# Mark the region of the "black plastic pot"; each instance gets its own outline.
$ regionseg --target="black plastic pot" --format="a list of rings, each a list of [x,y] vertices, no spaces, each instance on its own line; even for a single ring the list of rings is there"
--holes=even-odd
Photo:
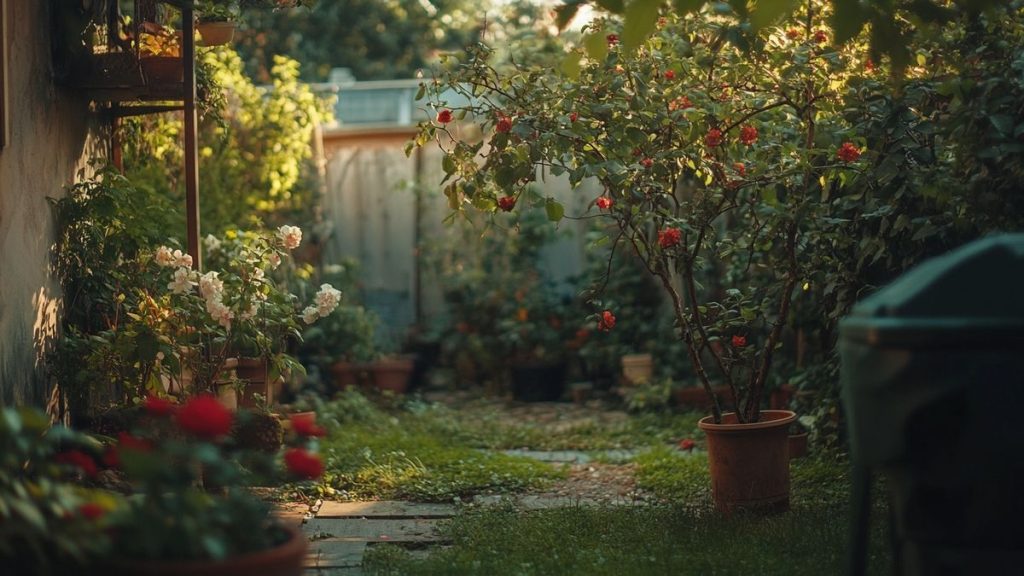
[[[565,392],[566,386],[566,372],[567,364],[562,360],[561,362],[526,362],[513,364],[510,368],[513,398],[518,401],[529,402],[554,401],[561,399]]]

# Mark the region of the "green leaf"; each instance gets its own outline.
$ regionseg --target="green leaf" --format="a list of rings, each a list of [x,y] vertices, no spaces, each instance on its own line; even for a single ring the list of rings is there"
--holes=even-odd
[[[793,0],[758,0],[755,5],[754,9],[750,16],[750,22],[752,27],[756,31],[773,24],[784,16],[792,12],[796,4]]]
[[[564,206],[552,198],[548,198],[546,201],[545,208],[548,219],[553,222],[559,222],[564,216]]]
[[[422,99],[425,93],[426,87],[425,83],[420,83],[418,90],[415,96],[415,100],[418,101]]]
[[[583,44],[589,57],[599,62],[603,62],[608,52],[607,40],[604,35],[597,33],[585,35],[583,39]]]
[[[838,45],[843,43],[853,38],[862,30],[867,19],[867,15],[861,6],[859,0],[833,0],[834,12],[831,19],[832,26],[834,33],[834,42]]]
[[[442,159],[442,168],[446,174],[452,174],[455,170],[455,163],[453,159],[450,154],[445,154]]]
[[[567,78],[574,81],[579,79],[581,71],[581,63],[582,55],[579,53],[574,51],[567,54],[561,63],[560,69]]]
[[[656,27],[662,0],[632,0],[626,8],[622,37],[623,48],[630,51],[634,50],[654,31]]]

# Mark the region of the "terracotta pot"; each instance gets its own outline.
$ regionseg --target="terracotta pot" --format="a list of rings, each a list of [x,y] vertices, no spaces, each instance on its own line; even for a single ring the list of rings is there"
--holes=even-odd
[[[273,398],[268,383],[269,366],[266,358],[239,357],[237,361],[236,375],[241,384],[238,397],[238,406],[245,408],[255,408],[257,404],[256,394],[262,395],[267,403],[272,402]]]
[[[711,415],[699,421],[698,426],[706,435],[713,499],[718,510],[728,513],[738,510],[761,512],[778,512],[788,510],[790,486],[788,442],[788,426],[797,419],[795,412],[783,410],[762,410],[759,423],[738,424],[735,413],[724,413],[721,424],[715,424]]]
[[[111,573],[115,575],[132,576],[178,576],[182,575],[197,576],[303,576],[303,562],[306,552],[307,545],[305,536],[293,527],[282,527],[288,534],[288,540],[275,548],[241,555],[218,561],[208,560],[172,561],[116,561],[112,567]]]
[[[147,56],[140,59],[142,70],[146,80],[146,84],[151,86],[158,85],[179,84],[183,82],[183,63],[180,57],[164,56]]]
[[[388,391],[398,394],[403,394],[407,391],[411,375],[414,368],[414,359],[410,357],[393,357],[380,359],[370,365],[370,368],[375,386],[382,391]]]
[[[343,391],[352,388],[357,388],[359,384],[359,368],[353,363],[345,361],[338,361],[331,365],[330,369],[335,387],[339,391]]]
[[[628,384],[637,384],[648,381],[652,378],[653,372],[653,356],[650,354],[623,355],[621,359],[622,373]]]
[[[202,39],[202,45],[208,47],[224,45],[230,43],[233,37],[236,25],[232,22],[220,21],[222,22],[205,22],[197,23],[195,28],[199,33]]]
[[[796,434],[790,434],[788,437],[788,442],[789,458],[793,459],[806,457],[808,453],[808,433],[806,432]]]

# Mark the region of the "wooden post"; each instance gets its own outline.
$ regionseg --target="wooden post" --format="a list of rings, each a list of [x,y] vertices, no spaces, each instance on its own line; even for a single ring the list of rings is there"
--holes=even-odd
[[[197,136],[195,53],[194,10],[190,2],[182,3],[182,55],[184,68],[184,135],[186,208],[187,252],[193,259],[194,269],[202,270],[200,243]]]

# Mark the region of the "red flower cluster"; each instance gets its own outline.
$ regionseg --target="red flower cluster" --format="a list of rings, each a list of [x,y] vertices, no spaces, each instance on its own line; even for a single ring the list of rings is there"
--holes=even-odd
[[[610,310],[606,310],[601,313],[598,324],[598,331],[608,332],[615,326],[616,318]]]
[[[579,116],[577,112],[573,111],[575,112],[571,112],[569,116],[570,122],[575,123],[578,119]]]
[[[861,152],[855,145],[848,141],[843,143],[837,152],[837,156],[844,162],[853,162],[860,158]]]
[[[744,163],[740,162],[736,162],[732,165],[739,176],[745,176],[746,167]]]
[[[595,202],[598,208],[604,210],[610,209],[613,204],[613,200],[605,196],[602,196],[597,198]]]
[[[508,212],[514,208],[516,204],[516,198],[512,196],[505,196],[498,199],[498,207],[502,210]]]
[[[171,401],[157,396],[146,396],[143,406],[147,413],[154,416],[159,416],[161,417],[173,414],[177,410],[177,405]]]
[[[512,119],[507,116],[501,115],[498,119],[496,126],[496,131],[500,133],[507,133],[511,131],[512,125]]]
[[[746,346],[747,342],[746,337],[739,335],[733,335],[731,339],[731,343],[733,347],[737,348],[741,348]]]
[[[658,242],[662,249],[666,249],[678,245],[681,241],[681,232],[678,228],[671,227],[658,231]]]
[[[822,30],[818,30],[814,32],[813,38],[815,42],[820,44],[828,42],[828,37],[826,33]]]
[[[619,44],[619,36],[616,34],[607,34],[606,38],[608,45],[613,47]]]
[[[451,110],[447,109],[443,109],[437,113],[437,122],[441,124],[445,124],[450,123],[453,119],[453,114]]]
[[[679,442],[679,449],[686,451],[691,451],[696,447],[696,443],[693,439],[689,438],[685,438]]]
[[[650,158],[643,158],[640,162],[642,166],[646,169],[649,169],[653,167],[654,161]]]
[[[290,473],[299,478],[312,480],[322,476],[324,469],[324,465],[318,456],[300,448],[289,448],[284,455],[284,461]]]
[[[664,73],[664,78],[667,80],[674,80],[675,78],[675,72],[672,70],[666,70]]]
[[[105,514],[106,510],[99,504],[92,502],[88,502],[79,506],[77,510],[81,516],[91,521],[97,520]]]
[[[316,417],[315,413],[304,413],[300,414],[294,414],[290,416],[291,427],[299,436],[308,437],[322,437],[326,435],[326,430],[322,427],[317,425],[315,421]]]
[[[202,439],[213,440],[228,434],[231,429],[233,416],[231,412],[212,396],[208,395],[202,395],[193,398],[178,411],[176,416],[178,425],[184,430]]]
[[[723,136],[722,131],[716,128],[713,128],[705,135],[704,140],[705,145],[709,147],[715,147],[720,145],[723,141]]]
[[[90,477],[95,477],[98,472],[98,468],[94,460],[90,456],[79,450],[72,450],[60,453],[55,456],[55,461],[61,464],[71,465],[81,471],[86,475]]]
[[[790,28],[786,30],[786,37],[792,40],[797,39],[800,35],[800,31],[795,28]]]
[[[673,100],[669,104],[669,110],[671,111],[687,109],[693,107],[692,102],[685,96],[680,96]]]
[[[757,140],[758,136],[758,132],[755,126],[748,125],[744,125],[740,131],[740,141],[744,144],[749,146],[753,144]]]

